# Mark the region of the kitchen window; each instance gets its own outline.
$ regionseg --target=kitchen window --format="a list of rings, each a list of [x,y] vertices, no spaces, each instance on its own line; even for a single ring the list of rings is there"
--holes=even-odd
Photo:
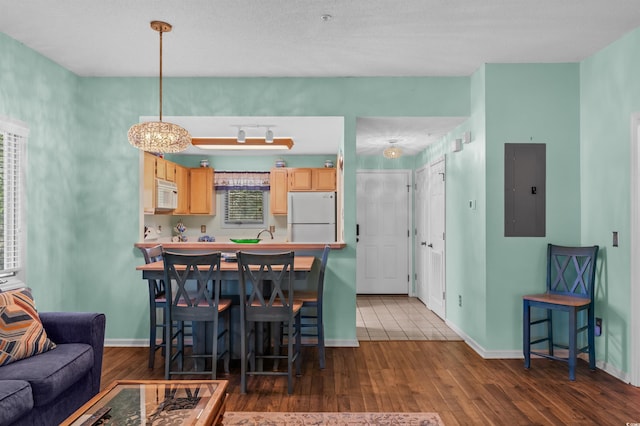
[[[227,228],[265,228],[268,221],[268,192],[270,188],[270,172],[221,172],[215,171],[215,185],[216,191],[224,191],[224,216],[220,227]]]
[[[266,221],[265,212],[267,211],[266,204],[267,197],[265,192],[261,190],[228,190],[225,194],[225,208],[224,223],[225,227],[248,227],[252,228],[259,227],[265,227]]]
[[[0,290],[6,290],[24,286],[25,277],[24,264],[26,249],[26,226],[24,206],[25,190],[24,168],[28,130],[25,124],[0,115]]]

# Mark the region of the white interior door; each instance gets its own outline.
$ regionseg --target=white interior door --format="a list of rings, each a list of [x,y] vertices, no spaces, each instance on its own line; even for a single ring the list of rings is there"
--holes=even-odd
[[[431,250],[427,247],[428,229],[428,202],[429,198],[428,187],[428,182],[429,168],[423,168],[416,171],[415,210],[416,236],[415,242],[416,264],[415,268],[416,274],[416,296],[427,306],[429,302],[428,297],[428,257]]]
[[[429,293],[427,306],[435,313],[443,319],[445,318],[445,201],[445,163],[444,159],[432,164],[431,164],[429,173],[428,232],[427,247],[430,251],[428,257],[428,283]]]
[[[358,294],[408,294],[409,272],[409,199],[409,172],[400,170],[387,171],[383,170],[357,172],[357,249],[356,253],[357,263],[357,279],[356,288]]]

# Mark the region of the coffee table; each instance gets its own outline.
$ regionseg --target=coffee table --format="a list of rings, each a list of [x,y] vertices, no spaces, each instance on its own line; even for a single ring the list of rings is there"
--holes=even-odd
[[[213,425],[221,424],[225,409],[226,391],[228,382],[223,380],[120,380],[112,383],[81,407],[62,424],[66,426],[83,426],[108,424],[119,425]]]

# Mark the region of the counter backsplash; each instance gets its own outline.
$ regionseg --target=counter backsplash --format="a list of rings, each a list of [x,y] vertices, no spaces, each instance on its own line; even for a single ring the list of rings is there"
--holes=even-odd
[[[179,235],[175,228],[176,224],[181,221],[186,228],[184,234],[188,242],[197,242],[200,237],[207,236],[214,238],[216,242],[228,242],[230,238],[256,238],[258,234],[263,228],[222,228],[219,226],[215,216],[182,216],[160,215],[144,215],[144,225],[146,233],[143,241],[171,242],[174,236]],[[287,238],[287,220],[286,216],[271,216],[269,225],[274,226],[275,230],[273,233],[273,242],[285,242]],[[268,232],[264,232],[261,236],[262,240],[267,240],[271,237]],[[201,226],[205,226],[205,232],[201,232]]]

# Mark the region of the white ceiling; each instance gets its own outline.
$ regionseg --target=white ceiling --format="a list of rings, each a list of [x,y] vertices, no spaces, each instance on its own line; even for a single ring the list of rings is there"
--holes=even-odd
[[[149,27],[150,20],[163,20],[173,24],[173,31],[164,35],[163,72],[165,76],[278,76],[318,77],[349,76],[469,76],[484,63],[578,62],[584,59],[640,25],[640,3],[636,0],[358,0],[258,0],[63,0],[0,0],[0,31],[19,41],[80,76],[156,76],[158,72],[158,34]],[[425,140],[424,132],[435,134],[442,130],[442,120],[411,118],[408,122],[403,119],[386,119],[380,122],[366,120],[358,125],[358,151],[391,133],[407,140]],[[421,133],[399,134],[405,125],[418,127]],[[374,135],[365,135],[365,129],[377,129]],[[324,21],[322,15],[331,15],[331,19]],[[383,122],[391,127],[381,129]]]

